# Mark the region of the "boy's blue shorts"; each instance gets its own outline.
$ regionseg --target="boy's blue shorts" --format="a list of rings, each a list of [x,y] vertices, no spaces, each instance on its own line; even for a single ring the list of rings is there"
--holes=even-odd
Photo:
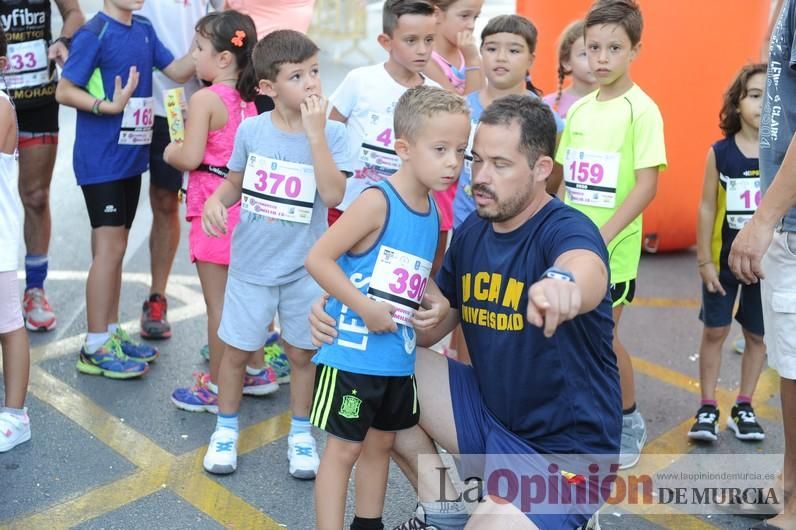
[[[527,441],[509,430],[493,416],[484,403],[478,385],[473,367],[449,359],[449,380],[453,413],[460,455],[459,470],[460,477],[465,481],[465,488],[470,487],[472,477],[482,477],[483,495],[497,496],[512,502],[541,530],[571,530],[585,524],[603,503],[574,502],[543,506],[538,502],[527,503],[528,498],[522,490],[512,491],[513,483],[520,485],[524,479],[534,476],[545,479],[548,490],[546,498],[548,502],[554,494],[562,500],[564,493],[562,488],[553,494],[549,477],[561,478],[564,464],[551,471],[551,462],[556,460],[554,455],[541,455],[529,445]],[[617,460],[616,455],[605,455],[600,469],[608,470],[607,462]],[[583,462],[573,462],[571,470],[579,469]],[[610,486],[600,491],[604,497],[608,497]],[[577,486],[571,486],[572,499]],[[583,493],[589,487],[583,484]]]
[[[727,295],[708,292],[704,284],[702,286],[702,305],[699,316],[706,327],[721,327],[730,325],[736,298],[740,289],[738,310],[735,315],[735,319],[745,330],[760,336],[764,336],[764,326],[760,287],[760,283],[745,285],[734,279],[730,279],[722,275],[719,280]]]

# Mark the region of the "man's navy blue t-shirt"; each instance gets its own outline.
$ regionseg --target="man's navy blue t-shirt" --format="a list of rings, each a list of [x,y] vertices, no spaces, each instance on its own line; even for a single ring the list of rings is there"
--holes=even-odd
[[[526,319],[528,289],[564,252],[583,248],[598,255],[608,268],[607,250],[596,226],[584,215],[554,198],[520,227],[509,233],[495,233],[491,223],[472,214],[456,231],[436,281],[453,308],[459,311],[464,334],[485,406],[507,428],[526,440],[539,453],[579,454],[617,453],[621,431],[621,398],[616,358],[612,348],[612,310],[606,287],[606,296],[597,308],[560,325],[551,339],[545,338],[542,329],[529,324]]]
[[[97,184],[128,178],[147,171],[149,155],[149,142],[140,137],[132,141],[122,141],[121,136],[124,123],[151,131],[153,112],[148,110],[153,108],[153,70],[166,68],[175,58],[158,39],[150,22],[146,18],[134,15],[131,25],[123,24],[100,11],[75,34],[68,59],[63,70],[63,76],[98,99],[113,99],[116,76],[120,76],[123,85],[128,82],[130,66],[137,66],[139,81],[125,112],[117,115],[95,115],[90,112],[78,111],[73,159],[74,171],[79,185]]]

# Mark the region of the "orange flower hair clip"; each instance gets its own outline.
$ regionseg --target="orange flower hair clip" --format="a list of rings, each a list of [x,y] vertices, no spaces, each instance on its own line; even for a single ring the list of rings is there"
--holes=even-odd
[[[245,32],[241,30],[237,30],[235,33],[235,36],[232,37],[230,41],[234,46],[239,47],[243,47],[244,43],[244,40],[246,36]]]

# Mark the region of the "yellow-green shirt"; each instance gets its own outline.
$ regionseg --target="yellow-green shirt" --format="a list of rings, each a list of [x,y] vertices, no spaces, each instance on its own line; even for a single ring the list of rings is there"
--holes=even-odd
[[[562,164],[566,188],[565,202],[588,216],[598,227],[602,227],[614,214],[636,184],[635,170],[653,167],[663,170],[667,165],[665,151],[662,116],[655,102],[635,84],[625,94],[607,101],[597,101],[598,90],[574,103],[568,112],[566,125],[556,155],[556,161]],[[612,283],[619,283],[636,278],[641,251],[642,237],[642,218],[640,214],[608,244]]]

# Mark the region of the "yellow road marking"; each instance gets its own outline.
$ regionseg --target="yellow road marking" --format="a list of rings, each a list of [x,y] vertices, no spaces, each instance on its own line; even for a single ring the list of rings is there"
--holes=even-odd
[[[76,498],[58,504],[45,510],[33,514],[10,522],[8,528],[12,529],[27,530],[34,528],[46,528],[50,530],[57,530],[71,528],[81,523],[103,515],[162,489],[168,470],[167,466],[162,468],[138,471],[127,477],[94,489]]]
[[[699,308],[702,302],[698,299],[684,299],[662,298],[643,298],[635,297],[632,303],[633,306],[650,307],[677,308]]]

